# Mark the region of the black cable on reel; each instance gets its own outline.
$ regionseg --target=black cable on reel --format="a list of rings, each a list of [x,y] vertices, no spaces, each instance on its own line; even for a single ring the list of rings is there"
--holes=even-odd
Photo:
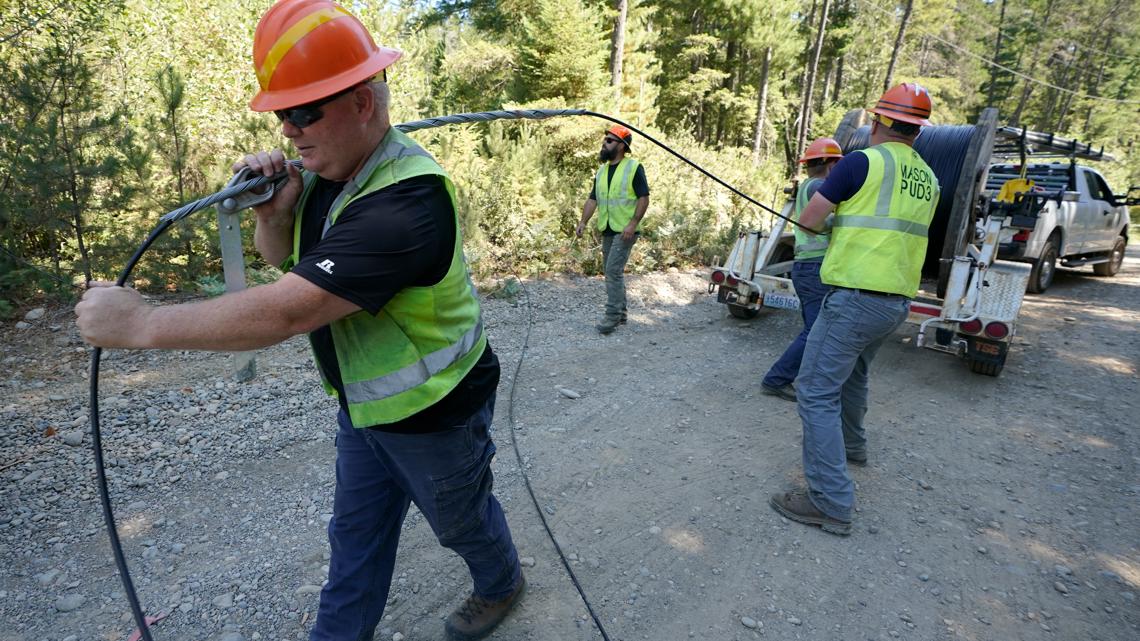
[[[977,128],[973,125],[936,126],[922,127],[921,133],[915,141],[914,148],[933,171],[939,182],[941,193],[939,203],[929,228],[928,245],[922,273],[929,277],[938,277],[940,261],[948,231],[948,225],[953,207],[954,195],[957,189],[968,148]],[[869,145],[870,126],[863,126],[854,132],[844,150],[845,154],[865,148]]]
[[[91,356],[89,388],[90,421],[96,477],[104,519],[118,572],[131,607],[132,614],[143,641],[153,641],[128,568],[115,522],[106,475],[99,417],[98,388],[102,348],[95,347]],[[403,133],[450,124],[481,122],[503,119],[529,119],[538,120],[561,116],[592,116],[621,125],[639,134],[747,201],[774,215],[802,228],[807,229],[771,208],[757,201],[636,127],[608,115],[581,109],[561,109],[557,110],[508,110],[450,115],[395,125]],[[123,286],[143,255],[172,224],[196,212],[269,183],[276,184],[288,179],[287,172],[272,177],[258,176],[182,206],[166,214],[133,255],[116,280],[116,286]],[[513,432],[513,411],[514,385],[512,381],[510,416],[512,442],[526,486],[546,531],[595,623],[605,640],[610,640],[547,523],[527,477]],[[525,354],[521,353],[515,373],[516,379]],[[530,325],[528,320],[527,338],[529,342]],[[529,293],[527,296],[529,314]]]

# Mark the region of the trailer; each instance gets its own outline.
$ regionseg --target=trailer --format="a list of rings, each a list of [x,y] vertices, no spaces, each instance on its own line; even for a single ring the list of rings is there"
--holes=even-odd
[[[915,149],[934,170],[942,187],[942,196],[931,225],[921,290],[910,306],[909,323],[918,325],[917,346],[964,357],[971,371],[995,377],[1002,371],[1017,327],[1016,323],[1032,267],[1027,264],[997,258],[1003,230],[1032,230],[1046,195],[1012,189],[990,196],[985,189],[997,128],[997,109],[987,107],[974,125],[927,127],[915,142]],[[736,318],[755,318],[763,308],[799,309],[799,301],[789,276],[795,239],[783,219],[777,219],[770,231],[742,231],[723,264],[711,266],[708,275],[709,290]],[[864,110],[852,110],[844,117],[834,136],[847,153],[867,146],[869,135]],[[797,185],[793,185],[782,215],[791,217]]]

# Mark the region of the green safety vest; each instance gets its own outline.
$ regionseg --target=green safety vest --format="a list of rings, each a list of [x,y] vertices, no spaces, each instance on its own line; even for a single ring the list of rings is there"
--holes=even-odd
[[[868,158],[868,173],[865,182],[853,197],[840,203],[836,210],[831,239],[821,270],[821,281],[829,285],[898,294],[911,298],[917,293],[928,240],[928,230],[939,200],[940,190],[936,175],[916,151],[903,143],[889,142],[858,151]]]
[[[443,279],[433,286],[402,288],[375,317],[363,310],[330,323],[346,403],[353,425],[358,428],[396,422],[424,410],[450,393],[476,364],[486,345],[479,301],[469,277],[456,215],[456,235],[450,267]],[[355,177],[348,182],[331,207],[322,232],[322,238],[350,202],[406,179],[424,175],[439,175],[443,180],[454,208],[456,199],[453,183],[431,156],[407,136],[393,127]],[[304,171],[304,191],[295,211],[292,264],[296,263],[300,254],[301,213],[316,181],[313,175]],[[321,372],[324,386],[329,395],[337,394]]]
[[[794,229],[795,239],[794,260],[805,260],[825,256],[831,234],[823,234],[811,235],[797,226]],[[818,182],[822,184],[823,178],[809,178],[802,183],[797,191],[793,220],[798,221],[809,201],[808,194],[808,187]]]
[[[597,205],[597,229],[604,232],[608,226],[615,231],[620,232],[631,222],[635,214],[637,198],[633,190],[633,181],[639,162],[635,159],[626,157],[618,164],[614,174],[614,183],[610,183],[608,162],[600,167],[595,180],[595,194]]]

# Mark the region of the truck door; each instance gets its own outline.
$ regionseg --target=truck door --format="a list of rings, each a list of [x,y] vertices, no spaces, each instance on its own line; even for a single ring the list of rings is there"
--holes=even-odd
[[[1113,194],[1102,177],[1094,171],[1085,168],[1084,172],[1092,204],[1092,214],[1089,220],[1085,242],[1081,249],[1083,253],[1111,250],[1115,241],[1116,233],[1121,224],[1119,208],[1113,206]]]
[[[1093,250],[1085,250],[1089,240],[1089,235],[1101,214],[1093,197],[1094,193],[1090,191],[1088,171],[1083,167],[1074,167],[1075,188],[1080,195],[1076,202],[1069,203],[1072,215],[1068,225],[1070,236],[1070,240],[1063,249],[1063,254],[1069,256]]]

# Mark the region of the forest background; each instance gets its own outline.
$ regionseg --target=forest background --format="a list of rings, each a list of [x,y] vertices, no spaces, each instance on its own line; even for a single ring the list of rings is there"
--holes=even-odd
[[[406,52],[389,73],[395,123],[437,115],[508,108],[585,108],[612,115],[640,127],[760,201],[777,206],[805,141],[831,133],[846,110],[870,106],[886,86],[907,80],[930,88],[939,124],[969,124],[986,105],[1000,108],[1000,121],[1094,142],[1119,160],[1098,166],[1118,193],[1140,181],[1140,37],[1135,0],[574,0],[360,1],[346,3],[381,43]],[[269,0],[0,0],[0,183],[0,317],[43,295],[73,295],[87,279],[113,277],[164,212],[223,187],[231,164],[246,151],[287,146],[274,116],[248,111],[257,85],[250,58],[253,31]],[[477,275],[599,270],[597,242],[572,236],[596,166],[604,121],[578,117],[454,126],[413,134],[451,174],[457,185],[468,258]],[[634,153],[647,167],[653,200],[630,266],[635,272],[706,263],[727,251],[739,229],[768,227],[772,218],[643,140],[634,140]],[[203,211],[172,228],[136,270],[136,286],[151,290],[220,292],[221,274],[215,216]],[[247,250],[248,273],[256,280],[273,279],[274,273]]]

